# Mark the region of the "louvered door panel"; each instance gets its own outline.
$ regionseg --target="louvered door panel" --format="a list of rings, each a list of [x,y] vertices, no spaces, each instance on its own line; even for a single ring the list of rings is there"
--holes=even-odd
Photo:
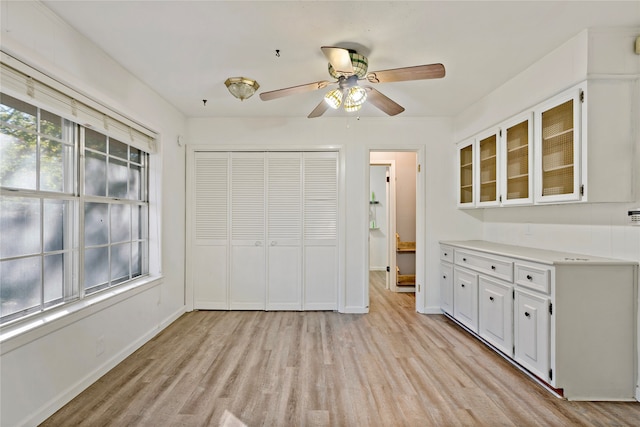
[[[265,231],[265,153],[231,153],[231,251],[230,288],[230,308],[241,310],[261,310],[265,308],[265,249],[264,245]]]
[[[327,153],[303,153],[303,214],[304,246],[303,251],[304,267],[303,310],[337,310],[338,266],[337,241],[338,219],[338,185],[337,162],[338,157],[336,151]]]
[[[193,283],[194,295],[194,309],[228,309],[228,226],[228,197],[229,155],[225,153],[205,153],[199,152],[194,154],[192,223],[192,257],[189,261],[191,265],[191,276]]]
[[[302,272],[301,260],[302,248],[301,244],[302,224],[302,153],[269,153],[267,158],[268,162],[267,224],[267,310],[300,310],[302,306]]]

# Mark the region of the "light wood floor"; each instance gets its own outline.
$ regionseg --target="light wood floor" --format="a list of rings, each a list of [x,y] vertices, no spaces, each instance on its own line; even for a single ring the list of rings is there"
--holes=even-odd
[[[372,274],[370,314],[350,315],[327,312],[224,312],[202,311],[186,314],[47,420],[44,426],[217,426],[227,410],[248,426],[555,426],[640,426],[640,403],[606,403],[570,402],[556,398],[443,316],[416,314],[413,294],[386,292],[380,274]]]

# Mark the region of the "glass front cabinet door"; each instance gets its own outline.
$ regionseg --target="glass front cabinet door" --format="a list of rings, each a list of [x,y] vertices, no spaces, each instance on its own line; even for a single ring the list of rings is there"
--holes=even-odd
[[[535,201],[540,203],[570,201],[580,200],[581,194],[580,144],[581,132],[581,109],[584,93],[582,89],[573,89],[552,99],[535,109],[534,121],[536,126],[535,136],[536,140],[534,145],[536,149],[535,157],[536,185]]]
[[[469,140],[458,144],[458,207],[474,207],[474,145],[473,140]]]
[[[499,195],[499,170],[498,166],[499,162],[499,133],[498,128],[478,135],[477,140],[477,156],[476,181],[479,184],[475,187],[477,192],[476,203],[477,207],[490,206],[494,206],[500,204]]]
[[[533,200],[533,181],[532,177],[533,159],[533,135],[532,112],[514,117],[501,125],[501,137],[502,141],[501,148],[502,155],[501,170],[501,205],[508,205],[531,204]]]

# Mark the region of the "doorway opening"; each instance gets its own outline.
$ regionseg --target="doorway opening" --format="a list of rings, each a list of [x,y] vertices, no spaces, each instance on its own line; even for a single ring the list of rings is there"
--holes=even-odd
[[[420,292],[420,271],[424,271],[416,247],[424,248],[424,243],[416,245],[420,239],[420,233],[423,228],[417,224],[417,208],[419,204],[418,151],[386,151],[370,150],[369,156],[369,280],[384,280],[386,292],[395,292],[416,293],[416,309],[418,309],[417,297]]]

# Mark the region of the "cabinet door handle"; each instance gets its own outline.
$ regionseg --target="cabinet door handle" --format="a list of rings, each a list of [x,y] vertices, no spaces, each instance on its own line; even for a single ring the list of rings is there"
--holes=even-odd
[[[275,241],[271,241],[271,246],[276,246],[277,244],[277,242]]]
[[[527,275],[526,278],[530,281],[533,279],[531,275]]]
[[[496,269],[497,268],[493,265],[492,264],[491,269],[495,271]]]
[[[490,296],[489,299],[490,301],[494,301],[494,297]]]
[[[260,241],[256,241],[255,244],[255,246],[262,246],[262,242]]]
[[[444,255],[445,257],[449,255],[445,252]]]
[[[527,316],[527,318],[530,317],[530,313],[529,312],[525,312],[524,314],[526,318]]]
[[[462,286],[464,289],[465,285],[466,284],[461,284],[461,288]]]
[[[466,262],[468,260],[466,258],[462,258],[463,262]]]
[[[443,275],[443,279],[446,279],[446,275]]]

